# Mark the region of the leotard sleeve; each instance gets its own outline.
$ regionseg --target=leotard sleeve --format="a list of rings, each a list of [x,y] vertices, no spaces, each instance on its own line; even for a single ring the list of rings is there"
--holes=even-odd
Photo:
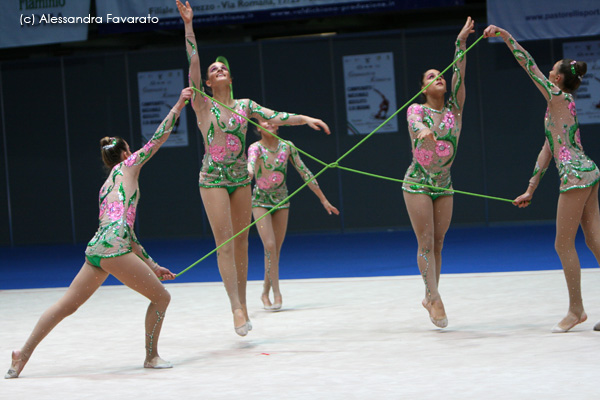
[[[526,71],[537,87],[548,101],[552,100],[553,92],[553,88],[556,93],[556,88],[539,69],[531,55],[509,34],[504,40],[507,45],[511,50],[514,56],[523,69]]]
[[[290,160],[295,169],[296,169],[304,181],[307,182],[314,177],[311,171],[306,166],[301,159],[298,151],[294,147],[290,146]],[[318,183],[316,179],[313,179],[310,184],[318,187]],[[293,145],[293,143],[289,142],[290,143]]]
[[[140,167],[146,163],[158,150],[167,139],[172,131],[173,127],[179,116],[179,113],[172,109],[159,126],[153,136],[143,147],[132,154],[124,163],[126,167]]]
[[[553,157],[549,144],[547,139],[546,139],[536,161],[535,167],[532,176],[529,181],[529,186],[533,187],[533,189],[536,189],[545,173]]]

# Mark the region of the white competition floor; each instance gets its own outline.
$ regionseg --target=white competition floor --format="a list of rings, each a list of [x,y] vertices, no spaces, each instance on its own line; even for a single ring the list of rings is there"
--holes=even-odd
[[[549,331],[567,311],[567,293],[562,271],[516,272],[442,275],[440,288],[449,318],[449,327],[441,331],[433,326],[421,304],[423,285],[420,276],[290,280],[282,280],[284,307],[279,313],[265,312],[260,301],[261,282],[249,281],[249,307],[254,329],[245,339],[234,334],[225,291],[221,283],[169,283],[172,298],[159,343],[160,356],[174,363],[173,370],[150,370],[142,368],[144,353],[143,321],[147,300],[123,286],[104,286],[76,313],[62,322],[40,345],[18,380],[0,380],[0,399],[9,399],[405,399],[597,399],[599,395],[600,332],[591,330],[600,317],[600,269],[582,270],[584,301],[589,319],[566,334],[554,334]],[[20,347],[41,313],[64,292],[65,288],[0,290],[0,348],[2,375],[10,367],[10,351]]]

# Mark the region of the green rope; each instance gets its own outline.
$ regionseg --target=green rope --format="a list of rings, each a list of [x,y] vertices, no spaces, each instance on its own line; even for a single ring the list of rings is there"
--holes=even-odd
[[[328,169],[336,167],[337,163],[333,163],[328,165],[308,180],[296,190],[271,209],[266,213],[247,226],[239,232],[217,247],[200,259],[195,262],[185,269],[177,274],[176,273],[176,277],[178,277],[214,253],[237,237],[244,232],[248,230],[257,223],[268,215],[269,215],[278,210],[281,205],[285,204],[296,194]]]
[[[411,185],[415,185],[427,188],[435,189],[441,192],[451,192],[473,196],[502,201],[513,203],[513,200],[502,198],[485,195],[474,193],[457,190],[448,188],[444,188],[444,189],[430,185],[412,182],[407,181],[395,178],[387,177],[348,168],[340,166],[338,166],[339,169],[364,175],[372,177],[401,183],[406,183]]]
[[[223,103],[207,94],[199,89],[194,87],[191,89],[195,90],[205,97],[217,103],[222,106],[228,110],[241,117],[253,125],[262,130],[266,132],[272,136],[285,143],[289,146],[297,150],[297,151],[313,160],[326,167],[328,164],[320,160],[304,151],[287,141],[274,134],[265,128],[243,115],[234,110]]]
[[[410,99],[401,107],[377,127],[373,131],[367,135],[338,159],[337,162],[339,162],[343,159],[363,143],[385,125],[401,111],[410,104],[417,98],[433,83],[449,69],[460,59],[464,57],[468,51],[480,41],[485,37],[482,34],[472,45],[467,48],[463,54],[458,57],[447,67],[441,72],[427,85],[423,88],[414,96]]]
[[[420,95],[434,82],[457,62],[460,58],[464,57],[469,50],[485,37],[482,35],[446,68],[436,76],[433,80],[382,123],[334,162],[329,164],[322,161],[291,144],[291,143],[280,138],[245,116],[238,113],[234,110],[197,88],[192,88],[204,96],[219,104],[230,111],[243,118],[256,127],[268,133],[292,147],[302,154],[324,166],[324,168],[307,181],[291,194],[284,199],[274,207],[236,234],[194,263],[176,275],[178,277],[201,262],[237,237],[244,232],[248,230],[258,222],[268,215],[276,211],[279,207],[287,202],[302,189],[328,169],[331,168],[339,168],[346,171],[358,173],[373,177],[405,183],[405,181],[393,178],[385,177],[339,166],[339,162],[347,156],[386,124]],[[450,189],[444,189],[452,192],[502,201],[513,202],[512,200]],[[431,188],[438,189],[440,188],[422,184],[417,185]]]

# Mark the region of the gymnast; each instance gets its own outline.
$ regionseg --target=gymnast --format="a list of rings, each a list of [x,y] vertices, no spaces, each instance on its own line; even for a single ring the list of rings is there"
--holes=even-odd
[[[442,260],[441,256],[445,235],[450,225],[452,215],[453,201],[450,169],[455,157],[462,123],[465,94],[464,78],[466,65],[466,42],[469,35],[474,32],[474,21],[468,17],[456,40],[455,59],[460,60],[454,65],[450,98],[445,103],[446,81],[437,69],[429,69],[421,76],[420,85],[421,89],[432,83],[423,93],[425,100],[424,104],[413,103],[407,110],[408,129],[411,139],[413,158],[404,178],[405,182],[402,187],[408,214],[418,242],[417,263],[425,284],[425,297],[421,303],[428,311],[433,324],[441,328],[447,327],[448,321],[441,296],[438,290]],[[420,184],[435,186],[436,190],[421,186]]]
[[[202,95],[194,93],[192,104],[203,139],[205,152],[199,177],[200,194],[218,247],[239,232],[244,231],[232,241],[221,247],[217,254],[218,267],[230,301],[236,334],[244,337],[252,327],[248,314],[246,302],[246,291],[248,260],[248,230],[242,231],[250,224],[251,218],[251,179],[248,173],[245,151],[247,126],[247,120],[239,115],[260,120],[267,120],[276,125],[302,125],[307,124],[312,128],[330,133],[328,126],[321,120],[302,115],[281,113],[262,107],[250,99],[233,99],[232,79],[226,59],[219,57],[216,62],[209,65],[207,71],[206,87],[212,91],[212,96],[218,101],[237,112],[237,114]],[[185,5],[178,0],[176,4],[185,26],[186,49],[188,54],[190,86],[197,90],[203,90],[200,63],[193,27],[193,9],[187,1]]]
[[[170,301],[170,295],[158,278],[165,280],[175,279],[175,275],[166,268],[160,266],[148,255],[135,235],[134,226],[137,206],[140,195],[138,178],[142,167],[158,150],[167,139],[184,106],[186,100],[191,98],[193,93],[192,88],[186,88],[181,93],[180,98],[164,119],[149,142],[136,152],[131,153],[128,143],[120,137],[104,137],[100,142],[101,157],[109,174],[99,193],[99,227],[95,235],[87,245],[84,264],[63,296],[43,313],[33,331],[21,349],[12,352],[12,364],[4,378],[17,378],[40,342],[66,317],[72,314],[92,296],[110,274],[127,286],[148,298],[151,302],[147,310],[145,322],[145,341],[146,355],[143,368],[171,368],[172,364],[159,357],[157,346],[166,310]]]
[[[598,196],[598,183],[600,179],[600,171],[594,162],[584,153],[580,137],[580,133],[573,93],[579,87],[587,69],[586,62],[567,59],[558,60],[553,66],[548,78],[540,71],[531,55],[504,29],[491,25],[484,30],[484,37],[495,37],[498,32],[519,63],[523,67],[547,101],[547,108],[544,120],[546,138],[537,159],[533,174],[529,181],[527,190],[514,200],[514,204],[521,208],[527,207],[530,203],[534,193],[553,157],[560,177],[560,193],[557,207],[555,249],[561,261],[569,294],[569,308],[567,314],[551,331],[557,333],[566,332],[587,319],[583,304],[581,290],[581,269],[575,245],[575,237],[580,224],[585,236],[586,244],[600,264],[600,218]],[[593,328],[600,331],[600,322]]]
[[[284,141],[277,139],[279,127],[268,121],[261,121],[260,125],[274,135],[269,134],[261,129],[257,129],[257,133],[262,138],[250,146],[248,152],[248,171],[251,178],[255,178],[252,200],[252,210],[255,221],[260,218],[289,196],[286,183],[288,161],[290,161],[305,182],[311,181],[313,175],[303,162],[297,150]],[[264,247],[265,276],[261,298],[265,310],[272,311],[279,311],[282,306],[282,297],[279,284],[279,264],[281,249],[286,233],[290,205],[289,201],[278,207],[275,211],[261,219],[256,225]],[[334,214],[339,215],[338,209],[331,205],[321,190],[314,178],[308,185],[318,198],[329,215]],[[269,295],[271,289],[273,290],[274,302],[270,302]]]

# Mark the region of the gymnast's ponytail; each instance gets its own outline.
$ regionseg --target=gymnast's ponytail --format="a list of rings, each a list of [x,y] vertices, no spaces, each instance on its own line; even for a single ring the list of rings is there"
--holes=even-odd
[[[110,171],[113,167],[121,162],[122,152],[127,151],[126,142],[122,138],[118,137],[105,137],[100,140],[100,144],[102,159],[104,163],[107,170]]]

